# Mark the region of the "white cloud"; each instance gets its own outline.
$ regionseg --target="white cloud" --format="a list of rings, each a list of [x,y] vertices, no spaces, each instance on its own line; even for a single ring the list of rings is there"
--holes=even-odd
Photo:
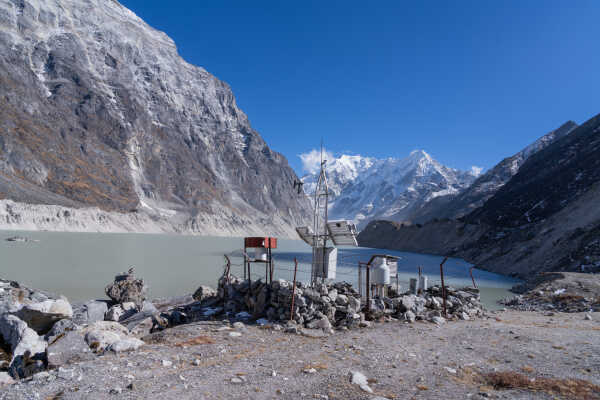
[[[483,167],[473,166],[472,165],[470,172],[473,176],[478,177],[482,173],[484,169]]]
[[[299,156],[302,162],[303,170],[308,173],[315,173],[320,170],[321,152],[319,149],[312,149],[311,151],[304,153],[300,154]],[[323,159],[331,161],[335,158],[333,154],[325,149],[323,149]]]

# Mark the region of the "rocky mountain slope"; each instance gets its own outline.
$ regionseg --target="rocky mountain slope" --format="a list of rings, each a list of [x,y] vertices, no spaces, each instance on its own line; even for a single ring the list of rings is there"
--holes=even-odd
[[[414,150],[408,157],[401,159],[390,158],[386,159],[378,159],[344,155],[327,163],[328,184],[333,195],[330,201],[330,217],[352,219],[360,229],[373,219],[382,218],[398,221],[412,220],[422,207],[438,197],[458,193],[468,187],[475,179],[477,174],[473,172],[465,172],[443,166],[423,150]],[[304,186],[307,193],[313,193],[318,177],[317,173],[303,176]]]
[[[422,207],[414,217],[414,221],[423,223],[435,218],[459,218],[481,206],[517,173],[522,165],[529,157],[543,149],[555,141],[567,135],[578,126],[574,121],[568,121],[555,130],[551,131],[511,157],[506,158],[477,178],[470,186],[456,194],[440,197]]]
[[[296,177],[283,156],[271,150],[250,124],[247,117],[237,106],[231,88],[203,69],[189,64],[180,57],[172,40],[163,33],[151,28],[133,13],[114,0],[66,1],[50,0],[0,0],[0,197],[22,203],[59,206],[120,215],[129,220],[134,212],[140,220],[154,221],[158,230],[229,234],[236,231],[293,235],[293,226],[306,223],[311,211],[309,201],[293,191],[292,184]],[[2,223],[9,227],[18,227],[20,222],[34,223],[28,213],[22,213]]]
[[[403,250],[456,255],[491,271],[527,277],[544,271],[585,271],[600,268],[600,150],[600,114],[528,158],[516,174],[480,207],[459,220],[440,220],[423,225],[405,226],[386,221],[372,222],[359,236],[359,243],[364,246],[393,248]]]

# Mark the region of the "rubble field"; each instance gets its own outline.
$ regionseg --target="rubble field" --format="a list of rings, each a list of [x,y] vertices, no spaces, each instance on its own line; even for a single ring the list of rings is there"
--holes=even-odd
[[[600,326],[598,313],[546,314],[512,311],[488,312],[481,306],[476,288],[446,289],[446,312],[440,287],[435,286],[417,294],[388,292],[384,298],[362,299],[351,285],[345,283],[306,285],[277,280],[269,284],[260,281],[250,282],[223,275],[215,289],[203,285],[191,296],[147,301],[145,283],[130,271],[117,275],[104,291],[109,299],[71,305],[66,298],[26,288],[13,281],[0,281],[0,399],[115,398],[249,399],[300,398],[342,399],[461,398],[563,398],[600,399]]]

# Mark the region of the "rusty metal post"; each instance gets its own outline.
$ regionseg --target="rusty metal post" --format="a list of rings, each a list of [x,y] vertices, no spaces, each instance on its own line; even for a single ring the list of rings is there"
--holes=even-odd
[[[366,310],[365,315],[370,318],[370,270],[370,266],[369,262],[366,266],[366,290],[367,294],[366,303]]]
[[[229,283],[230,283],[231,279],[230,280],[231,263],[229,257],[226,255],[224,255],[224,256],[226,260],[226,272],[225,270],[226,282]]]
[[[362,293],[363,295],[362,286],[362,265],[360,261],[358,263],[358,283],[359,295],[362,302]]]
[[[471,278],[472,278],[473,285],[476,290],[478,288],[475,282],[472,271],[474,268],[475,267],[471,267],[469,270]]]
[[[244,272],[244,280],[248,279],[247,278],[247,271],[248,265],[247,267],[248,262],[248,258],[247,251],[246,253],[247,248],[244,248],[244,268],[243,266]]]
[[[440,273],[441,279],[442,291],[443,305],[444,317],[447,318],[446,296],[446,291],[444,281],[443,266],[446,261],[447,261],[448,257],[445,257],[443,261],[441,262],[440,267]]]
[[[296,276],[297,272],[298,264],[296,257],[295,256],[294,261],[295,264],[294,271],[292,297],[290,315],[290,320],[293,320],[294,312],[295,291],[296,285]]]
[[[272,284],[273,280],[274,269],[274,265],[272,255],[272,250],[270,246],[269,248],[269,257],[270,275],[270,282],[268,283]]]

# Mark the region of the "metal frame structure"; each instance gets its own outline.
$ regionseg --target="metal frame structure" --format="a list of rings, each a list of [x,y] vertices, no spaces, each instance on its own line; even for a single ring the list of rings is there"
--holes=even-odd
[[[251,263],[265,263],[265,283],[272,283],[274,272],[274,265],[272,255],[272,249],[277,247],[277,239],[273,237],[246,237],[244,240],[244,280],[251,282]],[[266,249],[267,255],[267,261],[249,257],[247,250],[250,248],[262,248]]]
[[[358,276],[359,296],[363,299],[362,284],[362,268],[365,267],[366,271],[366,277],[365,287],[367,314],[370,314],[370,306],[369,304],[371,296],[371,291],[372,289],[370,279],[370,271],[373,261],[377,258],[384,258],[396,261],[400,259],[400,257],[386,254],[373,254],[367,263],[359,261],[358,266]],[[396,287],[399,287],[398,281],[398,277],[396,274]]]
[[[344,220],[334,221],[328,221],[328,209],[329,191],[326,170],[326,166],[327,160],[323,160],[323,147],[321,143],[321,156],[320,171],[314,194],[313,227],[297,227],[296,231],[302,240],[303,240],[312,247],[311,285],[315,285],[320,279],[322,283],[326,280],[331,264],[335,267],[336,262],[331,259],[336,257],[335,246],[331,252],[327,245],[328,240],[331,240],[334,246],[341,245],[357,246],[356,235],[356,229],[353,223]]]
[[[318,280],[319,276],[323,277],[325,274],[325,269],[327,240],[329,239],[329,234],[327,230],[328,210],[328,203],[329,193],[326,172],[325,173],[326,160],[323,160],[322,151],[321,156],[320,173],[315,190],[314,197],[313,229],[314,235],[312,255],[311,283],[314,285]]]

